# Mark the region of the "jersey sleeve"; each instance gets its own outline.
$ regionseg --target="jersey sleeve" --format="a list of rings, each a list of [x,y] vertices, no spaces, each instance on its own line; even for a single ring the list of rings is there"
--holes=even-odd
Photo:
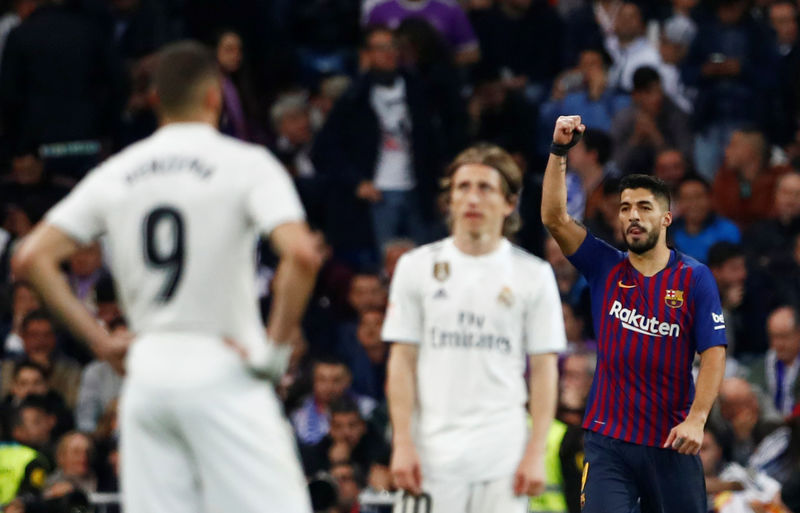
[[[422,341],[423,329],[423,314],[422,295],[416,279],[417,275],[413,265],[412,255],[403,255],[399,260],[390,285],[389,302],[382,330],[382,339],[387,342],[402,342],[418,344]]]
[[[543,265],[539,271],[537,279],[531,280],[531,284],[536,288],[526,308],[523,338],[527,354],[535,354],[555,352],[562,352],[566,350],[566,338],[560,297],[554,274],[550,266]]]
[[[696,342],[697,352],[701,353],[710,347],[722,345],[726,347],[725,324],[718,289],[712,274],[706,266],[700,265],[694,269],[695,280],[692,290],[694,309],[694,318],[693,335]]]
[[[103,200],[105,196],[102,184],[102,174],[99,168],[90,173],[64,198],[55,205],[46,215],[45,219],[47,223],[52,225],[63,231],[71,238],[82,244],[87,244],[97,238],[105,232],[105,217],[102,210]]]
[[[624,258],[624,253],[614,248],[604,241],[603,241],[588,232],[585,238],[575,253],[567,257],[570,262],[583,274],[590,283],[594,282],[596,278],[601,277],[605,278],[611,268]]]
[[[305,219],[305,213],[297,192],[286,170],[275,158],[265,152],[259,156],[257,164],[254,170],[256,177],[247,194],[247,207],[250,218],[260,232],[267,235],[276,227],[286,222],[301,221]]]

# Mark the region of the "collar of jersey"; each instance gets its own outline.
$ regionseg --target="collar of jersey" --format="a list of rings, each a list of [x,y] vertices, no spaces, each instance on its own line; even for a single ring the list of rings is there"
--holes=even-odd
[[[215,128],[206,123],[200,122],[173,122],[159,128],[157,132],[161,133],[165,132],[182,131],[215,131]]]
[[[634,267],[630,261],[629,252],[626,259],[629,270],[644,279],[648,279],[653,278],[657,276],[676,264],[677,260],[677,252],[674,248],[670,248],[670,257],[665,267],[653,275],[651,276],[645,276],[638,270]]]
[[[447,243],[451,250],[464,259],[477,261],[479,260],[490,259],[504,251],[506,248],[510,246],[510,242],[504,237],[502,238],[500,243],[496,249],[487,253],[479,255],[471,255],[462,251],[455,245],[454,236],[451,236],[446,239]]]

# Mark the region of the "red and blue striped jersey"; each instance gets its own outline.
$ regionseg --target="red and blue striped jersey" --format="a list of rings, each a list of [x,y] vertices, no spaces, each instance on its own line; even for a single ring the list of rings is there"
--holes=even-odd
[[[726,345],[724,321],[717,286],[709,269],[698,261],[673,249],[666,268],[651,277],[644,276],[631,265],[627,252],[622,252],[588,234],[581,246],[569,259],[586,278],[590,285],[593,322],[598,344],[598,362],[587,404],[583,427],[607,436],[642,445],[662,446],[672,428],[686,418],[694,398],[694,383],[691,370],[695,352],[702,352],[713,346]]]

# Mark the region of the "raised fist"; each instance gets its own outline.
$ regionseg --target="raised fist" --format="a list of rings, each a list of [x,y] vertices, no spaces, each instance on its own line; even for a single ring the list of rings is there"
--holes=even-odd
[[[574,131],[583,132],[586,127],[581,122],[581,118],[578,114],[571,116],[561,116],[557,119],[553,136],[553,142],[557,144],[568,144],[572,141],[573,133]]]

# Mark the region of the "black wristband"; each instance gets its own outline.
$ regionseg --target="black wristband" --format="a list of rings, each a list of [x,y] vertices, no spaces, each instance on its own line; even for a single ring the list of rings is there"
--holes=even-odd
[[[566,144],[559,144],[552,141],[550,148],[550,153],[560,157],[566,156],[569,150],[577,144],[581,139],[583,135],[583,131],[574,130],[572,138],[570,142]]]

